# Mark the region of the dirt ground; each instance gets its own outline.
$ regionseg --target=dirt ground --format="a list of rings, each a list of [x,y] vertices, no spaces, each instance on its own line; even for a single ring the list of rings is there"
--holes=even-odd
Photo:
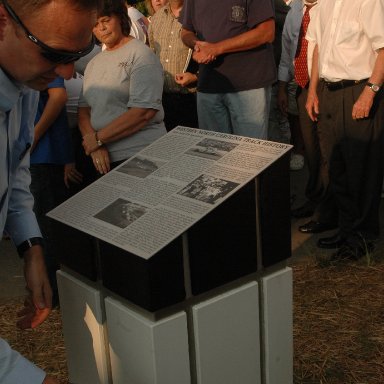
[[[331,265],[325,260],[324,255],[316,255],[315,251],[310,250],[307,258],[292,259],[289,264],[293,268],[294,284],[294,384],[377,384],[384,383],[384,306],[383,302],[384,292],[383,278],[384,274],[384,257],[381,252],[381,247],[369,258],[362,259],[358,262],[349,262]],[[0,306],[1,319],[0,324],[2,337],[6,338],[19,351],[56,377],[63,383],[67,383],[67,371],[61,324],[60,310],[54,310],[49,320],[36,330],[18,331],[15,326],[16,314],[15,306],[21,304],[20,297],[1,301]]]
[[[300,384],[353,384],[375,384],[384,383],[384,306],[383,302],[384,292],[383,278],[384,274],[384,264],[382,256],[378,250],[372,257],[355,262],[347,262],[336,265],[330,265],[325,261],[315,259],[292,265],[294,273],[294,384]]]

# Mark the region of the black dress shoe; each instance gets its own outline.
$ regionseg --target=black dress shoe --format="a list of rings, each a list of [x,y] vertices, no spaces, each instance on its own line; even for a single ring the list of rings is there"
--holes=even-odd
[[[324,238],[320,238],[317,243],[318,248],[333,249],[338,248],[342,246],[345,242],[346,240],[344,236],[343,236],[339,233],[338,233],[333,236]]]
[[[337,262],[351,260],[358,260],[364,256],[370,253],[375,249],[373,243],[365,243],[364,246],[360,245],[359,246],[350,244],[346,241],[339,249],[338,251],[331,256],[331,262]]]
[[[299,226],[299,231],[303,233],[319,233],[330,230],[334,229],[337,227],[335,225],[323,223],[310,220],[312,221],[310,221],[303,225]]]
[[[295,217],[296,218],[305,218],[310,217],[313,215],[314,211],[314,207],[312,203],[308,202],[302,206],[291,211],[291,216]]]

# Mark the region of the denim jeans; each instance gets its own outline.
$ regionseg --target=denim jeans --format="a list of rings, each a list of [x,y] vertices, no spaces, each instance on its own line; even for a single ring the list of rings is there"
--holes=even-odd
[[[202,129],[263,139],[268,139],[268,125],[269,111],[271,92],[271,86],[268,87],[244,91],[229,93],[206,93],[198,92],[197,97],[197,103],[199,126]]]

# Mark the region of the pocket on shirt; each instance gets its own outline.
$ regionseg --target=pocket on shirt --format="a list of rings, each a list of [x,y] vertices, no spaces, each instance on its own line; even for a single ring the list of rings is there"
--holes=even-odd
[[[360,33],[359,22],[355,21],[344,21],[343,24],[342,28],[340,29],[339,34],[337,38],[337,44],[341,44],[351,46],[356,46],[359,42]]]
[[[248,18],[247,16],[247,12],[246,1],[238,1],[231,6],[230,5],[229,12],[229,21],[237,23],[246,23]]]

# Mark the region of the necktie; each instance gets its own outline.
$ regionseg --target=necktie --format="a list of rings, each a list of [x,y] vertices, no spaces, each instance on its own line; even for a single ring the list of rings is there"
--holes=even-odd
[[[295,75],[295,79],[298,85],[303,88],[306,86],[309,80],[307,60],[308,41],[305,38],[305,37],[310,20],[309,9],[310,9],[307,5],[304,13],[300,30],[298,45],[295,58],[294,65]]]

